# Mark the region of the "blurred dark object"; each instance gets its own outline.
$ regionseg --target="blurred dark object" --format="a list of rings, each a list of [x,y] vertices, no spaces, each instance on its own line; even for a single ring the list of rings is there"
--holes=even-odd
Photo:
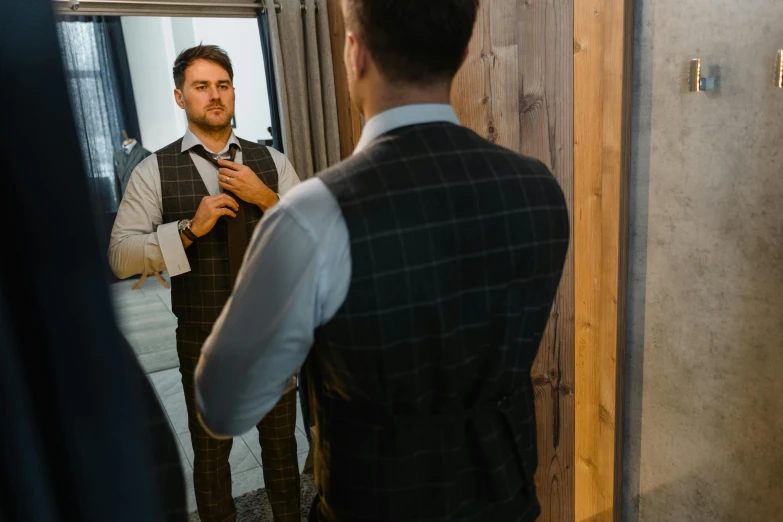
[[[0,426],[0,518],[4,521],[107,521],[122,522],[186,520],[183,475],[178,459],[170,459],[176,445],[159,405],[117,328],[105,279],[106,253],[99,245],[85,173],[67,91],[50,0],[3,1],[6,28],[0,32],[0,77],[6,79],[0,88],[8,100],[4,112],[4,187],[0,211],[4,223],[3,254],[0,258]]]

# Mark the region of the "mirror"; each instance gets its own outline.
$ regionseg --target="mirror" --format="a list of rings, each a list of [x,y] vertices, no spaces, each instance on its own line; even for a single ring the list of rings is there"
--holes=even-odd
[[[159,187],[165,178],[158,170],[156,181],[140,183],[140,170],[150,171],[150,156],[185,137],[189,128],[186,113],[177,103],[172,68],[179,53],[201,44],[218,46],[229,55],[233,67],[234,111],[229,124],[234,136],[245,141],[241,151],[247,166],[252,159],[250,144],[257,155],[266,150],[278,172],[285,168],[285,157],[273,148],[272,117],[259,24],[255,18],[65,16],[58,19],[58,30],[70,97],[103,249],[108,252],[117,242],[118,211],[127,215],[141,212],[148,190],[159,191],[157,198],[167,197],[166,189]],[[143,269],[127,268],[129,252],[108,255],[114,274],[110,274],[111,290],[119,325],[160,399],[180,447],[180,460],[188,480],[188,512],[196,511],[193,474],[194,453],[191,435],[194,420],[189,418],[180,370],[182,357],[197,360],[198,350],[188,355],[178,352],[176,302],[172,305],[172,274],[163,265],[150,261],[145,249],[158,249],[157,258],[166,258],[165,242],[158,227],[157,237],[147,238],[138,255],[145,258]],[[235,498],[264,487],[259,431],[255,429],[233,440],[229,459]],[[304,468],[309,449],[301,408],[297,398],[295,440],[300,471]],[[197,163],[202,159],[192,159],[210,195],[220,192],[213,168],[211,184]],[[292,183],[285,186],[281,176],[276,191],[282,195]],[[170,212],[163,203],[163,219]]]

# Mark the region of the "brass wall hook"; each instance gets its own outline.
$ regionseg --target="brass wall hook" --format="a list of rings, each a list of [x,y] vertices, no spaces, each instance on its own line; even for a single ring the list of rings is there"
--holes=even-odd
[[[703,78],[701,75],[701,61],[699,58],[691,59],[690,65],[688,83],[688,88],[689,92],[697,92],[714,90],[716,86],[716,78],[713,76]]]

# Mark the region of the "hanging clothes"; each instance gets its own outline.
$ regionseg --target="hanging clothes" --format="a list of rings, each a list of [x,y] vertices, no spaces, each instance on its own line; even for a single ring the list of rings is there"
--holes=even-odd
[[[115,152],[114,157],[114,167],[118,193],[118,201],[121,200],[127,186],[131,173],[142,160],[151,155],[151,152],[145,149],[134,139],[123,145],[121,150]]]

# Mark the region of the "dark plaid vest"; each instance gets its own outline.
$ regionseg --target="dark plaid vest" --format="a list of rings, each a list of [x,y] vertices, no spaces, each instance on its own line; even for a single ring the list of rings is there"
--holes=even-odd
[[[565,199],[556,181],[543,164],[492,144],[465,128],[443,122],[402,128],[380,137],[365,150],[319,176],[339,202],[349,232],[352,270],[347,298],[332,320],[319,329],[306,366],[319,427],[316,460],[321,520],[424,521],[534,521],[540,512],[533,481],[537,464],[534,395],[530,374],[560,278],[568,243],[569,228]]]
[[[221,218],[210,232],[191,245],[186,251],[191,270],[186,273],[172,278],[171,283],[172,308],[181,326],[186,325],[197,327],[209,332],[231,294],[226,218]],[[181,151],[181,139],[156,152],[161,180],[163,222],[168,223],[193,217],[203,197],[210,196],[189,153]],[[243,164],[251,168],[271,190],[277,192],[278,174],[270,153],[266,147],[240,139]],[[263,214],[257,206],[238,200],[245,209],[247,234],[249,239]]]

